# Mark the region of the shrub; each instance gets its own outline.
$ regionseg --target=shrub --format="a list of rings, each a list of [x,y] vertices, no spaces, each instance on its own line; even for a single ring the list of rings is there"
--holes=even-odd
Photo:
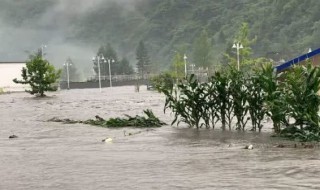
[[[173,76],[168,73],[164,73],[156,76],[151,79],[151,82],[154,87],[158,92],[162,92],[164,90],[168,90],[172,89],[174,84],[174,80]]]
[[[41,54],[37,54],[33,56],[30,56],[30,60],[27,61],[26,66],[27,67],[23,67],[21,77],[22,75],[22,80],[13,79],[14,83],[29,84],[32,90],[27,90],[25,91],[33,95],[34,94],[38,96],[45,96],[43,92],[50,91],[56,91],[58,87],[54,85],[59,78],[60,76],[61,70],[56,71],[53,65],[50,64],[47,60],[43,60]]]

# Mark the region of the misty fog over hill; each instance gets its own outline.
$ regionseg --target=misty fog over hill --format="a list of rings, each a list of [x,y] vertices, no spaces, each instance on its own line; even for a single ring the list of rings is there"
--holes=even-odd
[[[110,43],[119,56],[128,58],[132,66],[136,63],[135,52],[139,41],[143,40],[148,48],[152,63],[160,68],[166,68],[174,51],[183,51],[189,55],[191,54],[195,37],[196,39],[204,28],[208,33],[212,47],[211,51],[213,62],[218,62],[220,57],[233,42],[235,34],[243,22],[248,23],[252,38],[256,36],[257,40],[253,47],[254,56],[264,56],[269,52],[280,52],[285,60],[301,54],[308,48],[319,48],[320,20],[320,0],[290,0],[284,1],[272,0],[167,0],[37,0],[19,1],[15,0],[0,0],[0,61],[24,61],[28,56],[29,52],[34,52],[43,45],[48,46],[44,50],[48,60],[58,67],[62,66],[68,56],[89,75],[92,69],[91,57],[95,54],[100,46]]]

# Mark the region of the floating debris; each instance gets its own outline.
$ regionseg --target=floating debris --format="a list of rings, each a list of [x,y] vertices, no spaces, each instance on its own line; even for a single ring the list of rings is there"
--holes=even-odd
[[[99,126],[104,127],[142,127],[146,128],[151,127],[160,127],[166,124],[156,117],[151,110],[147,109],[148,110],[144,110],[144,112],[147,117],[137,115],[134,117],[125,114],[126,118],[118,118],[120,117],[115,118],[111,118],[107,120],[106,120],[96,114],[95,119],[91,119],[84,121],[78,120],[64,119],[60,119],[55,117],[48,120],[50,122],[61,122],[65,124],[70,124],[81,123]]]
[[[252,150],[253,149],[253,145],[251,143],[250,145],[246,145],[244,149]]]
[[[280,148],[284,148],[287,147],[283,144],[279,144],[274,147]]]
[[[16,135],[11,135],[10,134],[9,139],[15,138],[18,138],[18,136]]]
[[[113,140],[112,138],[105,138],[107,139],[103,139],[102,142],[110,143],[114,141]]]
[[[133,132],[129,132],[127,133],[125,129],[123,132],[124,136],[130,136],[142,133],[142,131]]]

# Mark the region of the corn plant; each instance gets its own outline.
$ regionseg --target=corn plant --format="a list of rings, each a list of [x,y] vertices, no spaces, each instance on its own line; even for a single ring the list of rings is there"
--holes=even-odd
[[[285,73],[285,78],[286,80],[284,84],[286,89],[286,93],[285,95],[286,101],[289,106],[287,116],[294,119],[294,123],[287,123],[287,128],[280,133],[285,136],[290,136],[304,141],[308,141],[311,139],[317,139],[314,137],[320,137],[320,128],[319,124],[320,118],[318,114],[319,110],[320,102],[320,98],[318,94],[320,87],[320,69],[309,65],[305,66],[297,66],[293,68]]]
[[[191,75],[186,84],[179,83],[178,88],[180,91],[180,99],[179,101],[183,102],[184,108],[187,112],[189,116],[187,120],[183,120],[183,122],[189,123],[190,126],[194,126],[197,128],[203,127],[203,123],[201,123],[201,119],[202,119],[205,113],[205,109],[204,107],[207,103],[206,101],[207,93],[205,93],[205,85],[199,84],[198,80],[196,80],[194,75]]]
[[[213,84],[215,84],[216,94],[216,100],[217,98],[216,104],[216,108],[218,113],[218,117],[222,124],[222,129],[225,130],[226,126],[227,123],[229,127],[229,130],[231,130],[231,124],[233,116],[233,109],[234,105],[232,101],[232,97],[230,96],[229,81],[230,81],[227,73],[222,73],[216,72],[214,77],[212,79]]]
[[[189,117],[187,112],[185,111],[184,106],[179,100],[177,89],[173,89],[173,85],[172,88],[159,88],[159,91],[165,94],[166,97],[164,109],[164,112],[167,112],[166,111],[169,107],[174,114],[174,119],[171,124],[172,125],[177,122],[178,122],[179,125],[179,118],[181,117],[185,118],[186,121],[188,116]]]
[[[207,91],[205,92],[208,93],[207,100],[207,104],[205,104],[205,109],[206,115],[204,118],[207,128],[210,128],[210,122],[212,127],[214,130],[216,123],[220,120],[219,111],[219,100],[218,98],[219,94],[217,91],[217,87],[216,82],[212,76],[209,80],[209,81],[206,86]]]
[[[248,110],[249,112],[252,125],[252,131],[256,131],[258,127],[259,131],[260,133],[263,126],[262,123],[266,113],[266,108],[264,107],[264,103],[265,99],[264,92],[262,88],[262,82],[259,77],[260,76],[254,75],[249,78],[251,80],[247,80],[246,84],[247,92]]]
[[[266,114],[270,117],[273,122],[274,132],[276,133],[280,133],[281,129],[281,122],[285,121],[286,111],[286,104],[284,100],[284,93],[282,88],[281,90],[279,83],[279,79],[280,75],[279,75],[275,72],[273,67],[271,63],[270,64],[266,64],[262,66],[261,72],[259,75],[259,79],[261,83],[262,90],[264,91],[264,102],[266,109]]]
[[[230,93],[233,99],[234,113],[235,116],[237,120],[236,127],[237,130],[245,130],[245,127],[247,123],[250,118],[246,116],[246,115],[248,111],[247,100],[248,95],[247,94],[247,90],[245,86],[245,79],[242,72],[238,71],[234,69],[231,69],[230,73],[232,77],[231,79],[232,79],[230,83]]]
[[[176,89],[170,90],[166,89],[162,89],[162,91],[166,96],[166,100],[164,110],[165,112],[169,107],[175,115],[172,125],[176,123],[178,125],[182,122],[186,123],[191,127],[195,126],[196,128],[200,128],[205,124],[201,122],[205,112],[205,108],[204,105],[206,105],[207,93],[205,93],[205,85],[198,84],[200,83],[196,80],[194,75],[191,75],[188,79],[185,84],[180,81],[178,84]]]

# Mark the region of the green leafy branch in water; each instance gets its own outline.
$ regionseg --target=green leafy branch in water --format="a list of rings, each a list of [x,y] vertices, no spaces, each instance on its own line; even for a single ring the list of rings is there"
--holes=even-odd
[[[134,117],[128,116],[130,115],[125,115],[126,118],[118,118],[120,117],[112,118],[106,120],[102,118],[97,115],[95,119],[91,119],[83,121],[79,120],[53,118],[47,121],[54,122],[61,122],[66,124],[70,124],[81,123],[87,124],[104,127],[115,127],[113,128],[122,127],[141,127],[145,128],[150,127],[162,127],[160,126],[165,125],[167,124],[163,122],[158,118],[157,118],[151,110],[148,109],[143,111],[144,113],[147,117],[143,116],[139,116],[137,115]]]

